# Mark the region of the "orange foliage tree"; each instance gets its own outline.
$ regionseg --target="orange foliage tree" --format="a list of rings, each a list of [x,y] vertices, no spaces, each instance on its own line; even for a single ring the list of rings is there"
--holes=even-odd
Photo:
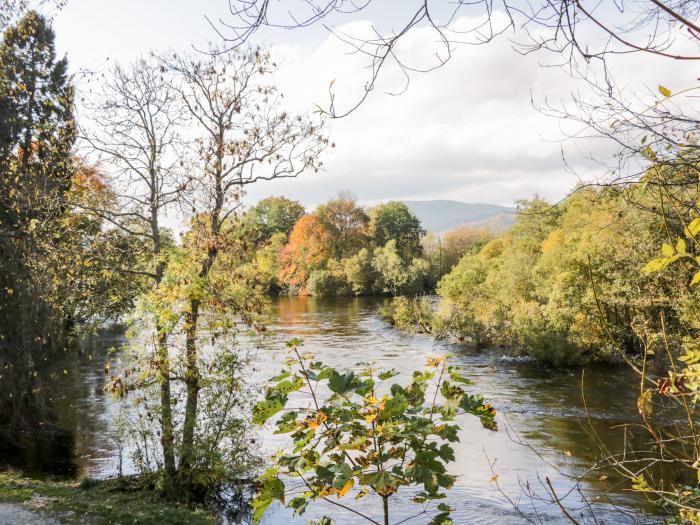
[[[312,270],[322,268],[332,256],[333,252],[334,240],[333,236],[317,214],[310,214],[302,217],[297,221],[290,235],[289,241],[280,254],[279,279],[291,288],[295,288],[304,294],[303,288]]]

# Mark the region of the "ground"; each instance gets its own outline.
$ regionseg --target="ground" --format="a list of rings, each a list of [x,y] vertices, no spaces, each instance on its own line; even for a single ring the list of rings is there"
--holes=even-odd
[[[94,525],[119,524],[158,525],[166,523],[176,525],[205,525],[214,523],[214,516],[201,510],[190,510],[161,499],[155,492],[136,480],[130,479],[98,481],[89,479],[82,482],[51,481],[30,479],[15,473],[0,473],[0,525]]]

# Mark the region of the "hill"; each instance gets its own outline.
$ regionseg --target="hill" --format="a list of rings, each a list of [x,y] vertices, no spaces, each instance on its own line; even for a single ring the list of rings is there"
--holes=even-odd
[[[403,201],[420,220],[425,230],[441,233],[449,230],[457,226],[466,224],[475,227],[489,227],[495,232],[505,230],[515,222],[515,209],[499,205],[480,203],[470,203],[448,200],[431,200],[429,201]]]

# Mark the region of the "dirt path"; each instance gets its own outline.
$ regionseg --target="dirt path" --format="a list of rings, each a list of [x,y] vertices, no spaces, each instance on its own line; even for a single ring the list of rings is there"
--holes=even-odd
[[[35,511],[28,510],[17,504],[0,503],[0,525],[61,525],[59,522],[52,518],[43,515]]]

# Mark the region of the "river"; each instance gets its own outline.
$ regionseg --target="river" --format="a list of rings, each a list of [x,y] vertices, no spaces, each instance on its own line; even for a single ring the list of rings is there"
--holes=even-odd
[[[344,368],[356,368],[359,362],[373,362],[378,368],[394,368],[404,375],[424,365],[426,357],[452,353],[454,364],[465,367],[465,373],[474,383],[473,388],[497,409],[498,433],[483,429],[474,417],[463,417],[458,421],[462,428],[451,472],[460,476],[447,501],[454,507],[453,517],[455,524],[569,523],[545,489],[547,477],[565,506],[583,523],[654,523],[660,520],[638,513],[642,500],[630,493],[613,473],[591,472],[577,488],[573,477],[583,473],[602,455],[602,445],[614,452],[622,450],[624,434],[621,425],[637,423],[636,405],[637,377],[625,367],[589,367],[584,370],[556,370],[525,360],[507,358],[502,350],[479,350],[393,330],[379,319],[376,308],[382,299],[356,298],[319,299],[294,297],[274,299],[271,336],[254,351],[252,378],[257,382],[278,372],[287,352],[284,342],[293,337],[303,339],[306,349],[328,364]],[[106,476],[115,474],[120,456],[118,444],[111,437],[118,406],[103,390],[106,380],[103,369],[108,349],[124,343],[124,334],[108,330],[82,343],[80,352],[69,352],[55,366],[56,385],[52,399],[67,436],[54,450],[33,450],[22,455],[23,466],[31,471],[70,476]],[[360,523],[355,519],[324,503],[312,504],[304,518],[296,518],[279,506],[271,508],[263,521],[264,525],[303,524],[325,512],[334,516],[339,525]],[[396,521],[420,510],[406,491],[393,502]],[[283,437],[261,430],[263,449],[269,452],[285,444]],[[360,501],[367,510],[378,502],[368,497]]]

